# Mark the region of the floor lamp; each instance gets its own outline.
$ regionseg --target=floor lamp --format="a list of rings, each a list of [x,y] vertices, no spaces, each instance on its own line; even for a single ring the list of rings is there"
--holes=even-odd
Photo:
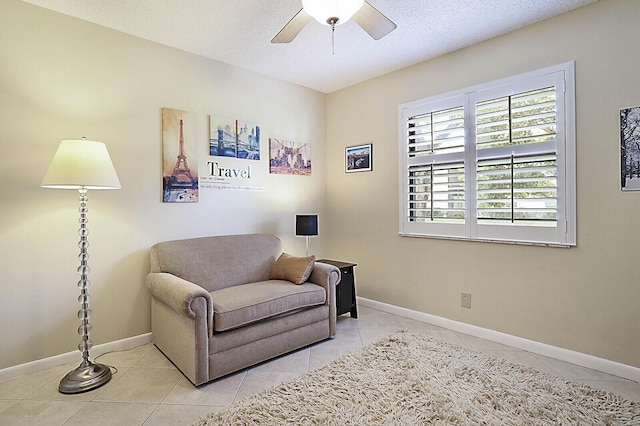
[[[82,354],[82,363],[74,370],[70,372],[61,380],[58,388],[61,393],[70,394],[85,392],[99,387],[110,381],[112,374],[110,368],[102,364],[92,363],[89,359],[89,352],[92,346],[89,336],[91,329],[89,321],[91,314],[89,306],[89,282],[88,278],[89,268],[88,264],[87,193],[88,189],[119,189],[121,186],[107,150],[105,144],[95,141],[83,139],[62,140],[45,175],[41,186],[45,188],[70,189],[79,190],[80,216],[79,220],[80,226],[78,233],[80,237],[78,245],[80,249],[79,259],[80,265],[77,270],[80,276],[78,283],[80,294],[78,301],[82,304],[77,317],[82,321],[78,331],[81,340],[77,348]]]
[[[296,215],[296,236],[306,236],[306,256],[309,256],[309,236],[318,236],[318,219],[317,215]]]

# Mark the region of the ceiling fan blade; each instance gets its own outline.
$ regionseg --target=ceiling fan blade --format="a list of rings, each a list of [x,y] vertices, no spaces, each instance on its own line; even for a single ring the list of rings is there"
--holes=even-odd
[[[271,41],[271,43],[288,43],[294,40],[295,38],[304,27],[312,18],[304,9],[301,9],[280,31]]]
[[[352,19],[375,40],[378,40],[391,32],[397,28],[397,25],[371,5],[366,0],[361,9],[355,13]]]

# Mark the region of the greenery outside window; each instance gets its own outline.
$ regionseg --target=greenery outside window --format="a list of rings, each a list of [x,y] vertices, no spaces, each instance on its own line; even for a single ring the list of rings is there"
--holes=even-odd
[[[399,105],[401,207],[400,234],[404,235],[564,246],[576,245],[575,208],[575,70],[572,62],[446,94]]]

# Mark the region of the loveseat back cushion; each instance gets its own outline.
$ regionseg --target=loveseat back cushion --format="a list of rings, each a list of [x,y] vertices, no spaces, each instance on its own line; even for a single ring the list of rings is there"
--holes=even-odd
[[[169,273],[201,286],[210,292],[232,286],[248,283],[268,280],[273,266],[276,260],[282,252],[280,239],[273,235],[261,234],[246,234],[242,235],[214,236],[162,242],[154,245],[151,249],[151,272],[162,272]]]
[[[264,319],[312,306],[325,304],[326,298],[326,292],[323,287],[308,282],[301,285],[297,285],[289,281],[279,280],[268,280],[225,288],[211,293],[214,310],[214,331],[219,332],[229,330],[253,323]]]

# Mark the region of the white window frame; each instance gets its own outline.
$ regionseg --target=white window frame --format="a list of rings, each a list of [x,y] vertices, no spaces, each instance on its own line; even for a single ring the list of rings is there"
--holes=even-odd
[[[576,245],[576,143],[575,120],[575,64],[573,61],[511,77],[399,105],[398,111],[400,207],[400,236],[443,238],[570,247]],[[556,87],[556,138],[555,145],[557,176],[557,226],[491,225],[477,223],[476,188],[476,161],[475,106],[477,101],[514,94],[549,86],[549,82]],[[407,120],[411,117],[463,105],[465,112],[465,148],[462,154],[446,154],[454,158],[463,156],[465,167],[465,223],[414,222],[409,220],[409,167],[417,161],[408,154]]]

